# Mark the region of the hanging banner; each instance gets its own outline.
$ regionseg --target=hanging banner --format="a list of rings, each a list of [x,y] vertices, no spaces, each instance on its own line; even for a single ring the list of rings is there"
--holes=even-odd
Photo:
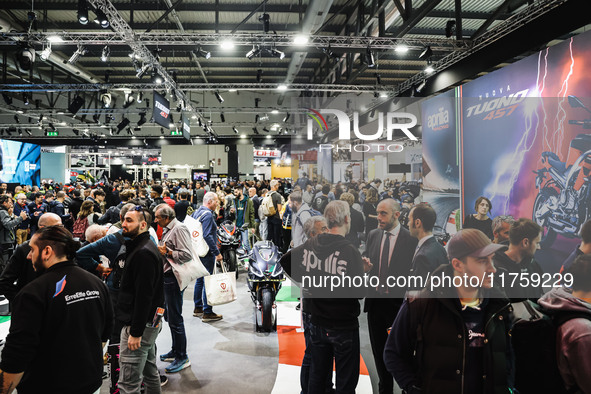
[[[190,119],[188,115],[184,112],[181,115],[182,134],[185,139],[189,141],[191,136],[190,129]]]
[[[153,118],[155,123],[159,125],[168,129],[170,128],[170,104],[168,100],[163,96],[155,91],[153,93],[153,100],[154,104],[153,111]]]

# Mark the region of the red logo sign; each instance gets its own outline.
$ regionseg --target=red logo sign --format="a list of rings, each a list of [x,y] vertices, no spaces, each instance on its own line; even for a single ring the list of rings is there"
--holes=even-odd
[[[222,282],[220,285],[223,290],[227,289],[226,288],[226,283]]]
[[[197,231],[193,231],[192,236],[193,234],[194,239],[195,238],[199,237],[199,232]]]

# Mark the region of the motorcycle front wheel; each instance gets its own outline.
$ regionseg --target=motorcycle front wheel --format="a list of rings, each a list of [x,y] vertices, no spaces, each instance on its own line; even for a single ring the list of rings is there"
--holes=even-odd
[[[539,193],[536,198],[534,202],[532,217],[532,220],[542,227],[542,235],[540,243],[540,248],[550,248],[554,242],[557,235],[556,231],[547,224],[547,219],[541,219],[539,213],[540,210],[547,204],[548,200],[552,197],[559,198],[559,193],[555,189],[551,188],[543,188]]]
[[[227,254],[228,262],[228,267],[229,272],[235,271],[236,279],[238,279],[239,273],[239,271],[237,265],[237,261],[236,254],[235,250],[228,250]]]
[[[271,288],[263,288],[261,291],[261,305],[262,309],[261,314],[262,318],[261,324],[261,328],[263,331],[270,332],[274,326],[272,309],[275,297],[274,292]]]

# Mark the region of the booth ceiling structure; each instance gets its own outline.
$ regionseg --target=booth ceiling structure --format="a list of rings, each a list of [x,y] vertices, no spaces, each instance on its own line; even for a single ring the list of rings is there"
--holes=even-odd
[[[175,108],[192,116],[192,136],[203,138],[235,138],[237,133],[252,137],[254,128],[272,130],[276,134],[289,135],[290,98],[302,96],[371,92],[381,101],[398,96],[419,95],[415,87],[422,85],[420,95],[424,96],[445,90],[524,57],[555,39],[562,40],[589,23],[585,1],[581,0],[266,0],[244,0],[239,3],[229,0],[125,0],[78,0],[46,1],[4,0],[0,5],[0,43],[3,58],[0,109],[3,137],[44,140],[48,129],[58,131],[58,139],[96,138],[129,139],[130,135],[150,139],[170,136],[170,131],[150,122],[153,90],[167,94],[177,129],[180,117]]]

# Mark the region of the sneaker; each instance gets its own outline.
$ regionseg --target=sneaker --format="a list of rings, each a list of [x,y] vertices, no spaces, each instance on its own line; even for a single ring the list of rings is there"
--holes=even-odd
[[[161,387],[165,386],[168,382],[169,379],[168,378],[166,375],[160,375],[160,383]]]
[[[174,373],[179,372],[184,369],[190,366],[191,364],[189,359],[187,358],[181,359],[177,358],[167,367],[165,369],[166,373]]]
[[[194,309],[193,316],[195,317],[199,317],[203,316],[203,308],[201,307],[195,307]]]
[[[207,322],[216,321],[223,319],[223,316],[212,312],[210,313],[204,313],[202,319],[203,322]]]
[[[166,354],[164,354],[160,355],[160,360],[164,362],[171,362],[175,360],[176,356],[176,355],[174,352],[174,350],[172,350]]]

